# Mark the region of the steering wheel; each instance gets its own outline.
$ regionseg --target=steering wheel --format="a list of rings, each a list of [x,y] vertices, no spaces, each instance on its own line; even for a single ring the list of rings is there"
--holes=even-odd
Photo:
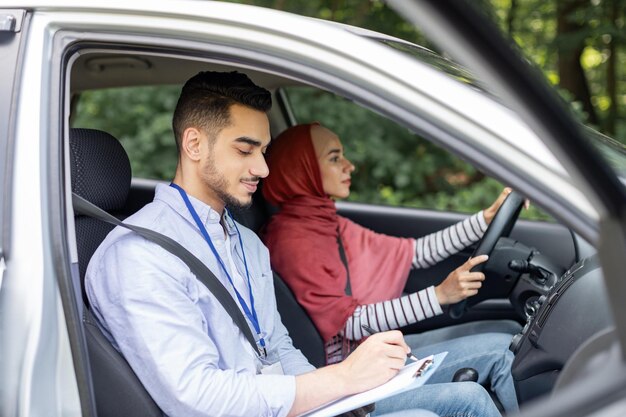
[[[508,237],[518,217],[524,202],[524,198],[514,190],[507,197],[499,209],[489,225],[484,235],[478,244],[471,257],[475,257],[483,254],[490,255],[495,247],[498,240],[502,237]],[[451,318],[460,318],[465,312],[467,308],[467,298],[459,302],[451,305],[448,311]],[[482,263],[472,268],[471,272],[482,272],[487,263]]]

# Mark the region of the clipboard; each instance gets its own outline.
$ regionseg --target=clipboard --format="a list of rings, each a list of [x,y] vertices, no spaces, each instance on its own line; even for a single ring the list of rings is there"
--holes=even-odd
[[[331,417],[360,407],[371,403],[424,385],[442,362],[447,354],[447,352],[442,352],[435,355],[423,358],[416,362],[410,363],[400,370],[398,374],[384,384],[367,391],[341,398],[317,408],[299,416],[300,417]]]

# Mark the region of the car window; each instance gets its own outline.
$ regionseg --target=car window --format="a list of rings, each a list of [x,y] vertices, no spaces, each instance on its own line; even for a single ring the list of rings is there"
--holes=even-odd
[[[352,191],[348,201],[365,203],[472,213],[489,206],[504,186],[447,151],[412,133],[407,129],[388,119],[339,96],[312,87],[298,86],[285,88],[281,91],[297,123],[318,121],[338,133],[344,144],[347,156],[358,168],[353,175]],[[84,91],[74,98],[71,127],[99,129],[110,133],[120,140],[130,158],[134,178],[171,180],[176,166],[176,154],[171,125],[171,119],[181,85],[112,88]],[[521,217],[531,219],[549,219],[550,217],[531,205],[530,209],[523,212]]]
[[[621,180],[624,185],[626,177],[626,145],[595,130],[588,128],[587,131],[587,136],[594,147],[598,150],[600,155],[604,158],[607,163],[607,165],[613,168],[616,174]]]
[[[299,86],[283,88],[283,92],[297,124],[318,121],[338,134],[345,148],[347,158],[357,167],[352,176],[352,187],[349,201],[367,203],[472,213],[488,207],[502,190],[503,185],[447,151],[418,136],[389,119],[334,94],[311,87]],[[551,219],[548,215],[531,205],[530,209],[523,212],[522,217],[529,219]]]
[[[81,92],[74,100],[71,127],[99,129],[108,132],[120,140],[130,159],[133,177],[140,178],[167,180],[173,178],[176,165],[176,148],[171,124],[172,116],[181,87],[177,85],[151,86],[113,88]]]

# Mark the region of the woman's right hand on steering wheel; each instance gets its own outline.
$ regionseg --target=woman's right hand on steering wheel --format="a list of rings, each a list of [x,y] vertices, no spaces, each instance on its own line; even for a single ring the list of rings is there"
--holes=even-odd
[[[435,287],[435,292],[440,305],[454,304],[469,297],[477,294],[482,285],[482,281],[486,278],[483,272],[470,272],[472,268],[488,260],[488,255],[481,255],[476,257],[471,258],[462,265],[450,273],[442,283]]]

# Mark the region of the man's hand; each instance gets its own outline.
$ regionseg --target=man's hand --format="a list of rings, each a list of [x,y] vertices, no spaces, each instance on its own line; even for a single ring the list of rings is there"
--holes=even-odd
[[[405,363],[410,349],[406,343],[400,331],[394,330],[375,334],[370,336],[353,352],[342,362],[336,366],[341,367],[341,374],[350,386],[353,394],[374,388],[386,382],[398,373]]]
[[[451,304],[456,303],[466,298],[477,294],[482,285],[482,281],[486,278],[482,272],[469,272],[473,267],[487,261],[488,255],[481,255],[470,259],[462,265],[450,273],[446,279],[439,285],[435,289],[438,300],[441,305]]]
[[[394,330],[375,334],[369,337],[341,363],[325,366],[314,371],[296,376],[296,397],[288,416],[292,417],[297,416],[321,405],[342,397],[372,389],[386,382],[398,373],[404,365],[410,349],[404,341],[401,331]]]

